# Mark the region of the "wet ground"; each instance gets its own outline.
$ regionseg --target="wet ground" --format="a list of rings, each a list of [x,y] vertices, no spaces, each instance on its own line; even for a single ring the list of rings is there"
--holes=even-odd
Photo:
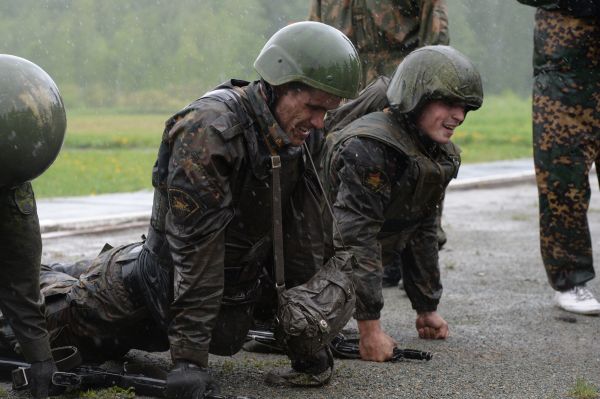
[[[240,352],[232,357],[211,356],[211,368],[224,393],[266,398],[565,398],[579,377],[600,389],[600,318],[568,314],[551,305],[552,291],[547,283],[539,253],[536,190],[533,184],[490,189],[452,190],[448,193],[445,207],[444,224],[449,240],[440,257],[444,293],[439,311],[450,325],[450,337],[444,341],[428,341],[419,339],[414,328],[415,315],[404,292],[395,288],[385,289],[385,306],[382,320],[387,331],[404,347],[430,351],[435,354],[431,362],[411,361],[378,364],[354,360],[337,360],[334,378],[327,387],[312,389],[285,389],[268,387],[262,381],[269,369],[288,365],[284,356]],[[108,234],[44,239],[44,260],[73,259],[96,254],[105,242],[115,245],[139,239],[145,228],[139,227]],[[589,213],[595,254],[600,248],[600,198],[595,191]],[[168,355],[134,352],[127,356],[129,361],[148,362],[168,367]],[[600,278],[588,284],[600,298]]]

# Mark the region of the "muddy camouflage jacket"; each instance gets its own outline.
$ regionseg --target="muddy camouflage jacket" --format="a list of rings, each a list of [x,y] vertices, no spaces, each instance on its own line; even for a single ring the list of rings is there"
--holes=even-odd
[[[271,161],[266,142],[282,157],[281,179],[286,283],[290,286],[306,281],[322,263],[322,227],[317,200],[312,192],[311,179],[316,173],[305,168],[303,148],[289,146],[287,137],[276,122],[261,94],[260,84],[232,80],[200,98],[167,121],[153,175],[155,194],[152,217],[147,246],[174,269],[174,299],[170,306],[169,340],[173,359],[191,361],[206,367],[211,332],[222,301],[232,303],[256,300],[260,276],[264,266],[269,271],[272,258]],[[323,144],[323,133],[315,130],[307,141],[308,148],[316,154]]]
[[[405,249],[402,274],[405,288],[415,311],[435,311],[442,293],[438,263],[438,254],[435,218],[436,209],[450,180],[455,177],[460,163],[459,150],[453,144],[439,145],[421,136],[407,122],[400,122],[389,112],[374,112],[353,122],[340,131],[328,135],[323,165],[323,172],[327,193],[332,203],[340,235],[332,231],[335,254],[346,251],[342,245],[342,241],[355,256],[358,264],[354,271],[354,280],[357,296],[355,318],[359,320],[378,319],[383,303],[381,288],[382,268],[382,257]]]

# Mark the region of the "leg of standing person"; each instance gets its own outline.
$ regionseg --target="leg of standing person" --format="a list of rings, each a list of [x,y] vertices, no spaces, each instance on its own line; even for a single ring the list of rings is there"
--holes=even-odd
[[[539,197],[540,219],[540,244],[542,257],[550,284],[557,292],[555,296],[558,306],[569,311],[586,314],[600,314],[600,305],[584,284],[595,277],[593,265],[591,240],[587,217],[590,196],[589,171],[600,153],[600,101],[598,97],[600,82],[587,78],[579,78],[577,74],[552,71],[542,71],[536,74],[533,93],[533,134],[534,158]],[[543,22],[549,18],[567,18],[561,14],[538,10],[536,16],[539,31],[553,25]],[[561,33],[567,40],[577,40],[573,32]],[[551,38],[553,32],[542,32]]]
[[[44,301],[39,288],[39,278],[42,244],[35,200],[31,184],[27,182],[20,185],[16,189],[0,188],[0,252],[2,256],[0,271],[0,309],[13,330],[19,344],[20,352],[27,361],[32,364],[32,380],[30,388],[34,397],[47,397],[51,373],[55,370],[50,350],[49,339],[44,316]]]

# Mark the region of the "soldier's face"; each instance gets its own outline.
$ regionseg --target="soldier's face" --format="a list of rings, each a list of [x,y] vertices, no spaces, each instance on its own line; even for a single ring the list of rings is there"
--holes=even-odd
[[[426,135],[434,141],[438,143],[444,144],[449,142],[456,128],[461,125],[465,118],[465,109],[464,105],[447,103],[442,101],[432,101],[425,105],[417,120],[417,127]]]
[[[340,98],[316,89],[301,89],[296,88],[287,90],[279,94],[277,102],[275,106],[275,116],[280,126],[287,134],[292,146],[301,146],[311,133],[313,129],[322,129],[324,126],[324,119],[326,112],[338,107],[341,99]]]

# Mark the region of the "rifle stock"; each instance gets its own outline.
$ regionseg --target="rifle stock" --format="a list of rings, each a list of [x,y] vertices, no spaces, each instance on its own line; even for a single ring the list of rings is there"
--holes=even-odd
[[[146,396],[159,397],[166,397],[166,380],[157,378],[153,378],[142,375],[117,372],[113,372],[102,368],[83,365],[80,365],[68,371],[58,371],[53,374],[52,379],[53,385],[65,388],[83,390],[109,388],[115,386],[126,389],[132,388],[137,394]],[[0,372],[4,375],[12,374],[13,380],[13,388],[18,390],[26,388],[28,384],[26,370],[30,368],[30,364],[16,359],[0,358]],[[227,395],[215,394],[211,392],[206,392],[203,397],[206,399],[253,399],[252,397],[246,396]]]
[[[137,375],[124,373],[117,373],[94,367],[82,366],[70,372],[56,372],[53,376],[52,380],[55,385],[67,387],[72,387],[85,390],[88,389],[96,389],[117,386],[126,389],[133,388],[136,394],[147,396],[160,397],[166,397],[166,381],[162,379],[152,378],[141,375]],[[204,392],[203,399],[253,399],[253,397],[232,395],[223,395],[210,392]]]

